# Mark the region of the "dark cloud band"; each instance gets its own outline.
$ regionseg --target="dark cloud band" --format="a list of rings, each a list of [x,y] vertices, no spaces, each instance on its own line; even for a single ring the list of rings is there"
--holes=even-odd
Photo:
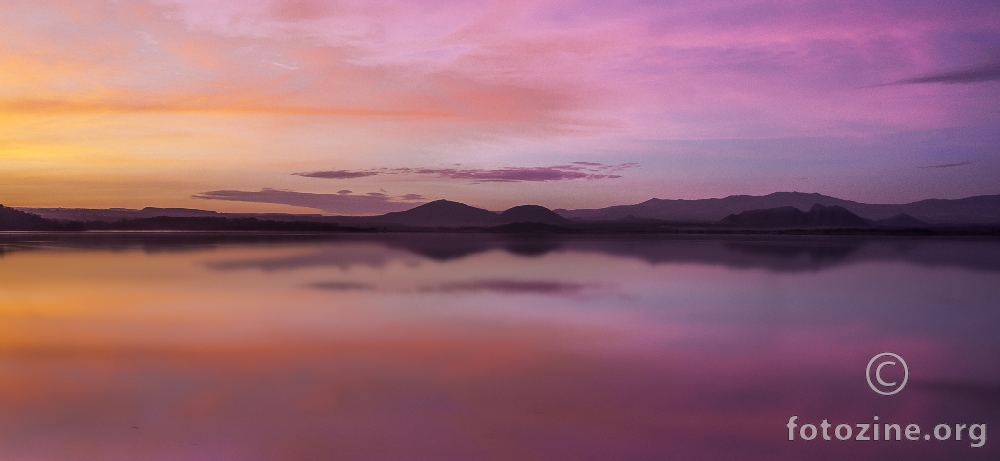
[[[963,166],[973,163],[969,161],[962,161],[964,162],[951,163],[934,165],[924,166],[919,166],[916,168],[925,169],[936,169],[951,168]]]
[[[428,175],[449,179],[466,180],[477,182],[542,182],[583,179],[590,180],[621,178],[620,172],[626,169],[637,167],[637,163],[625,163],[614,165],[608,165],[592,162],[574,162],[569,164],[540,167],[508,167],[492,169],[432,168],[383,168],[357,171],[335,170],[293,173],[298,176],[328,179],[346,179],[391,174],[405,174]]]
[[[381,193],[372,193],[364,195],[356,195],[342,191],[336,194],[325,194],[309,193],[265,188],[257,191],[217,190],[194,195],[191,197],[199,199],[281,204],[311,208],[335,214],[379,214],[410,209],[421,204],[422,197],[416,194],[408,194],[397,199]]]
[[[888,85],[922,84],[935,83],[954,84],[986,82],[1000,80],[1000,62],[998,62],[955,71],[936,73],[914,78],[906,79],[894,82]]]
[[[295,175],[318,178],[331,179],[349,179],[378,175],[379,173],[375,171],[358,171],[336,170],[330,171],[323,171],[304,173],[292,173]]]

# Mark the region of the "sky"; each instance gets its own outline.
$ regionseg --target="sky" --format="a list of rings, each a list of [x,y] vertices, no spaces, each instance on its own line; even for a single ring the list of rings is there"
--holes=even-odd
[[[513,0],[509,1],[159,0],[141,1],[25,0],[0,8],[0,204],[25,207],[182,207],[229,211],[264,211],[337,214],[378,214],[444,198],[498,211],[527,202],[554,208],[591,208],[661,199],[691,199],[788,191],[814,192],[871,203],[894,203],[1000,193],[1000,4],[994,0],[792,1],[633,1]]]

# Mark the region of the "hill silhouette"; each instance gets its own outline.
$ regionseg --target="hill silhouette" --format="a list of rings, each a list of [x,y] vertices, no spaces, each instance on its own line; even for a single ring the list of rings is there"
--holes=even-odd
[[[243,229],[247,230],[292,229],[295,226],[280,226],[261,222],[318,223],[361,228],[377,227],[383,230],[405,230],[409,228],[486,228],[516,223],[538,223],[562,227],[585,229],[589,232],[662,232],[670,228],[708,228],[724,223],[728,226],[773,227],[803,226],[808,227],[864,227],[870,224],[887,231],[939,228],[991,228],[1000,225],[1000,195],[971,197],[954,200],[928,200],[899,205],[865,204],[816,194],[783,192],[760,196],[734,196],[718,199],[690,200],[668,200],[652,199],[639,204],[586,210],[551,210],[539,205],[515,206],[500,213],[448,200],[439,200],[421,205],[409,210],[376,216],[331,216],[315,214],[247,213],[227,213],[181,208],[103,209],[51,208],[7,208],[0,220],[0,230],[154,229],[161,225],[164,230],[199,229]],[[298,229],[336,229],[311,224]],[[106,226],[96,222],[117,224]],[[197,221],[214,219],[227,221]]]
[[[436,200],[406,211],[396,212],[391,212],[381,216],[368,219],[373,222],[408,226],[429,227],[454,227],[477,226],[490,226],[500,224],[500,216],[494,212],[460,203],[447,200]]]
[[[771,209],[789,206],[807,211],[814,203],[826,206],[839,206],[866,219],[878,221],[904,213],[924,222],[935,224],[1000,224],[1000,195],[977,196],[951,200],[931,199],[904,204],[869,204],[845,200],[816,193],[786,192],[777,192],[762,196],[736,195],[720,198],[689,200],[677,200],[651,199],[635,205],[621,205],[595,209],[580,209],[576,210],[556,209],[555,212],[568,219],[592,221],[605,220],[619,220],[631,214],[638,218],[648,218],[679,222],[696,222],[709,223],[716,222],[731,214],[737,214],[750,210]]]
[[[253,218],[234,218],[199,216],[178,217],[174,216],[160,216],[147,218],[125,219],[114,221],[73,221],[48,219],[34,214],[17,210],[0,205],[0,231],[106,231],[110,230],[145,231],[170,230],[175,231],[267,231],[290,232],[357,232],[374,230],[369,228],[345,227],[335,223],[304,221],[276,221]]]
[[[488,231],[501,233],[544,234],[561,234],[578,233],[583,231],[579,229],[538,222],[515,222],[487,228]]]
[[[876,221],[873,224],[880,227],[903,228],[916,228],[927,227],[928,224],[904,213],[900,214],[887,219]]]
[[[329,223],[305,221],[283,221],[261,220],[253,218],[193,217],[158,216],[158,217],[121,220],[113,222],[101,222],[97,221],[64,223],[64,226],[69,227],[73,230],[138,230],[217,231],[262,231],[293,232],[353,232],[374,230],[351,227],[344,227],[334,223]]]
[[[17,210],[0,205],[0,231],[41,231],[56,230],[60,227],[55,223],[36,215]]]
[[[731,214],[718,222],[723,225],[750,228],[794,228],[811,227],[834,228],[854,228],[869,227],[870,225],[866,220],[840,206],[824,206],[820,204],[814,204],[808,212],[804,212],[793,206],[789,206],[766,209],[744,211],[738,214]]]
[[[519,205],[506,210],[499,215],[500,222],[505,223],[540,223],[560,226],[564,226],[570,224],[570,220],[560,216],[551,210],[542,206],[536,205]]]

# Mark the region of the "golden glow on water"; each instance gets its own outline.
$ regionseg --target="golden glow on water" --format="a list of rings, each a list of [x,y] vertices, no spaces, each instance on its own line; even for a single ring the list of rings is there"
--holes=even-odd
[[[926,373],[960,378],[975,369],[947,359],[948,353],[974,344],[995,357],[1000,348],[970,321],[940,330],[920,319],[934,312],[933,295],[982,318],[982,300],[996,295],[996,273],[873,261],[815,271],[787,272],[694,262],[650,263],[643,259],[656,248],[626,255],[600,245],[570,242],[529,257],[497,246],[469,254],[425,256],[440,246],[368,239],[317,243],[85,246],[19,243],[0,258],[0,458],[7,459],[592,459],[662,457],[665,453],[721,459],[752,449],[795,457],[776,443],[783,421],[817,395],[825,416],[868,417],[874,400],[854,383],[856,363],[864,364],[870,349],[893,348]],[[879,411],[887,417],[930,418],[927,394],[911,393]],[[916,312],[916,328],[882,315],[881,302],[898,302]],[[899,289],[896,301],[872,293]],[[838,407],[845,398],[861,407]]]

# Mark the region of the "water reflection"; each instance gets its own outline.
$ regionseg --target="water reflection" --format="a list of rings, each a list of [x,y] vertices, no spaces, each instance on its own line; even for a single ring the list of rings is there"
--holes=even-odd
[[[34,234],[0,233],[0,257],[13,252],[36,250],[43,248],[75,248],[110,251],[126,251],[138,249],[148,253],[204,250],[235,245],[285,246],[311,242],[327,244],[314,254],[294,256],[282,261],[237,261],[216,263],[215,268],[226,269],[255,266],[268,271],[310,266],[381,265],[391,259],[412,257],[448,261],[497,250],[524,257],[540,257],[552,252],[589,252],[640,259],[651,264],[673,264],[678,263],[717,264],[735,268],[757,268],[780,272],[815,271],[851,264],[875,261],[898,261],[929,266],[951,266],[984,271],[1000,271],[1000,239],[969,237],[806,236],[713,236],[679,235],[618,237],[614,236],[507,235],[481,234],[382,234],[373,236],[265,233],[197,233],[177,232],[145,233],[112,232],[79,234]]]
[[[461,234],[330,237],[141,235],[45,236],[21,234],[0,237],[6,252],[0,260],[0,459],[162,460],[384,459],[997,459],[999,443],[971,449],[967,441],[789,442],[784,424],[794,414],[804,422],[862,423],[873,419],[931,427],[939,422],[996,425],[1000,358],[998,242],[972,239],[742,238],[517,238]],[[870,356],[888,349],[905,357],[913,374],[911,385],[896,397],[882,397],[869,390],[862,371]]]

